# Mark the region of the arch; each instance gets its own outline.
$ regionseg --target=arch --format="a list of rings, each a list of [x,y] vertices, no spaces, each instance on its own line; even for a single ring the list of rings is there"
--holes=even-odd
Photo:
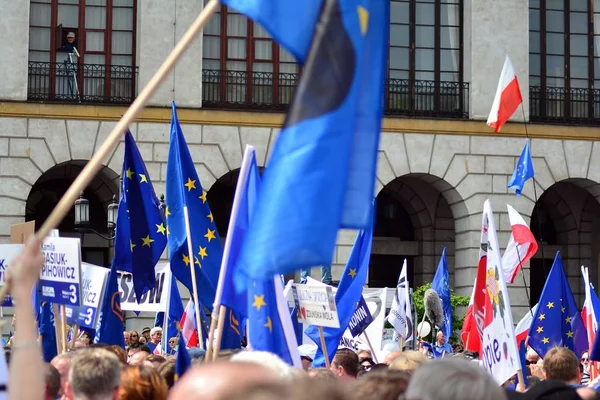
[[[77,177],[88,161],[84,160],[74,160],[58,164],[44,172],[37,180],[30,190],[26,203],[25,221],[36,221],[36,227],[41,226],[50,214],[60,199],[66,192],[73,181]],[[84,191],[84,196],[89,200],[90,214],[90,228],[100,232],[107,232],[107,217],[106,210],[115,195],[117,199],[119,195],[119,175],[109,168],[104,166]],[[76,231],[74,223],[74,209],[73,207],[58,227],[61,236],[72,237],[82,237],[82,260],[102,265],[109,265],[109,243],[91,234],[80,234]]]
[[[555,183],[546,189],[535,204],[531,218],[531,229],[539,244],[539,250],[531,261],[530,269],[537,272],[530,274],[531,280],[531,304],[535,304],[538,300],[557,251],[561,251],[561,258],[573,292],[577,300],[582,303],[584,294],[584,290],[581,277],[580,266],[583,265],[589,268],[591,282],[597,287],[598,281],[598,267],[600,248],[600,205],[597,194],[600,194],[600,185],[590,180],[584,179],[568,179]]]
[[[396,178],[382,187],[377,196],[377,207],[369,284],[376,287],[395,286],[403,261],[407,258],[408,270],[408,278],[413,288],[432,281],[443,249],[445,246],[451,281],[454,272],[456,248],[465,248],[462,237],[456,236],[455,218],[466,215],[466,207],[461,197],[453,187],[441,178],[430,174],[407,174]],[[389,225],[402,224],[391,229]]]

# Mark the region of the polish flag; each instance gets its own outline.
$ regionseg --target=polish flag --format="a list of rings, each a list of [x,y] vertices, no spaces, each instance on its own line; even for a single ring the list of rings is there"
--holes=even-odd
[[[162,353],[162,346],[160,342],[155,348],[153,352],[154,355],[161,355]]]
[[[195,310],[193,301],[189,300],[184,311],[180,324],[181,326],[181,336],[183,340],[183,345],[187,347],[198,347],[198,340],[197,325],[195,319]]]
[[[520,214],[512,206],[508,205],[507,206],[512,232],[507,247],[502,258],[502,266],[504,278],[507,283],[513,283],[516,276],[519,271],[533,256],[537,252],[538,246],[537,241],[532,232]]]
[[[531,324],[533,320],[533,316],[537,312],[538,304],[536,304],[531,310],[527,312],[524,316],[519,322],[516,327],[515,330],[516,341],[519,347],[521,342],[526,340],[528,335]]]
[[[522,102],[522,97],[520,87],[511,62],[507,54],[500,78],[497,90],[492,107],[487,122],[490,127],[494,128],[494,132],[499,132],[502,126],[514,113]]]
[[[600,302],[592,286],[589,281],[589,273],[587,267],[582,266],[581,271],[583,276],[585,291],[585,301],[581,313],[587,333],[588,341],[590,352],[594,344],[598,326],[597,316],[600,314],[600,310],[598,308]],[[589,370],[590,376],[590,380],[593,380],[599,376],[599,362],[592,362],[590,358]]]

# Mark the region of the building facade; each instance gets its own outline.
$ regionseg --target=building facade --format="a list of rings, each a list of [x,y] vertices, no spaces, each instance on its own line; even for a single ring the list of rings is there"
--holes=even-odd
[[[506,206],[513,205],[529,222],[541,245],[533,261],[509,289],[516,320],[521,317],[539,296],[556,251],[560,251],[571,285],[579,302],[584,294],[579,266],[589,265],[592,281],[598,286],[600,211],[600,141],[600,94],[594,84],[600,80],[600,12],[583,0],[504,0],[391,0],[389,68],[385,93],[385,115],[379,153],[376,226],[368,283],[372,287],[394,287],[404,258],[408,263],[412,287],[431,281],[444,246],[447,252],[452,284],[457,293],[470,296],[477,265],[483,201],[489,197],[494,208],[501,246],[505,247],[511,231]],[[202,9],[202,1],[118,0],[0,0],[3,14],[0,93],[0,241],[9,242],[10,225],[32,219],[41,224],[67,188]],[[171,101],[176,101],[183,130],[222,237],[226,234],[229,211],[245,144],[255,145],[260,166],[266,166],[301,71],[291,55],[274,43],[260,26],[232,10],[222,7],[152,99],[150,106],[131,127],[158,195],[164,193]],[[510,55],[521,86],[524,105],[498,135],[485,125],[506,53]],[[122,142],[83,195],[90,201],[91,228],[106,233],[106,207],[118,193],[123,157]],[[520,197],[506,187],[525,142],[526,134],[530,136],[536,183],[528,181]],[[110,243],[89,232],[83,235],[84,259],[94,264],[110,264]],[[353,232],[341,232],[332,259],[334,281],[338,279],[354,241]],[[60,227],[62,234],[78,234],[71,213]],[[77,47],[79,55],[69,58],[69,45]]]

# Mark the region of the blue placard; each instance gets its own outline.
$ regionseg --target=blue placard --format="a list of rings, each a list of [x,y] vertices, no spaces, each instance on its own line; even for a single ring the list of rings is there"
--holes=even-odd
[[[349,323],[348,327],[353,337],[355,337],[359,335],[373,322],[373,318],[365,301],[363,296],[361,296],[354,313]]]
[[[75,238],[68,238],[50,237],[45,239],[42,245],[42,252],[45,258],[45,262],[40,273],[40,281],[42,301],[48,301],[54,303],[75,306],[79,306],[81,297],[80,270],[80,254],[79,239]]]
[[[95,329],[96,327],[96,320],[98,312],[97,308],[89,306],[68,306],[65,308],[66,312],[67,322],[70,324],[76,324],[80,326]]]
[[[95,329],[96,325],[98,310],[100,309],[109,269],[82,262],[81,271],[81,286],[82,294],[80,307],[67,305],[66,310],[67,322],[89,328]]]

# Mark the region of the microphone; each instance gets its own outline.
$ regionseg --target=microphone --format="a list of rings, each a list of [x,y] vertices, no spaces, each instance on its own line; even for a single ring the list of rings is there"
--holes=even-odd
[[[440,327],[443,322],[443,312],[440,298],[436,291],[432,289],[427,289],[424,295],[424,302],[425,314],[429,320],[433,323],[434,326]]]

